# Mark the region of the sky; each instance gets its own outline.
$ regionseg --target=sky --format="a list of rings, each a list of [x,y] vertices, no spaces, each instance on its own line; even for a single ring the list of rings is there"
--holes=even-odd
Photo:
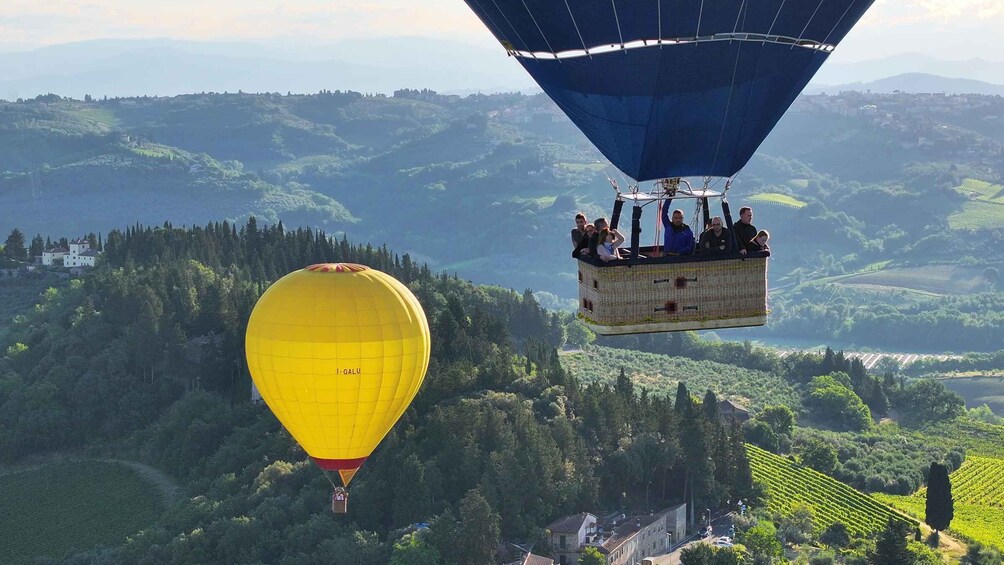
[[[360,37],[421,36],[448,38],[486,47],[498,46],[462,0],[45,0],[3,0],[5,8],[0,15],[0,48],[8,51],[93,39],[163,38],[210,41],[274,41],[307,45]],[[843,63],[878,58],[901,53],[919,53],[946,59],[1004,59],[1004,9],[1004,0],[879,0],[833,56]]]

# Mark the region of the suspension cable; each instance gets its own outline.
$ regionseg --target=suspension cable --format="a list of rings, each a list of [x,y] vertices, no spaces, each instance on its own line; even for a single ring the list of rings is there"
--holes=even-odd
[[[704,0],[701,0],[701,4],[700,7],[696,33],[694,38],[700,38],[700,32],[703,15]]]
[[[743,0],[738,11],[736,21],[734,26],[733,33],[734,35],[739,29],[739,24],[742,19],[744,8],[745,8],[746,0]]]
[[[534,16],[527,5],[525,0],[523,0],[523,4],[528,14],[540,33],[542,38],[547,46],[550,53],[555,53],[554,49],[551,46],[544,33],[542,29],[539,25]],[[555,56],[556,60],[557,58],[556,54]]]
[[[716,167],[719,156],[721,146],[724,139],[724,134],[728,121],[729,113],[731,109],[732,100],[735,92],[735,87],[742,47],[741,42],[737,48],[736,58],[729,92],[729,96],[723,117],[720,133],[712,166],[712,171]]]
[[[841,17],[830,31],[826,36],[823,42],[825,44],[836,30],[842,22],[844,18],[850,10],[854,3],[853,0],[848,4],[847,8],[844,12]]]
[[[781,5],[780,3],[779,9],[773,20],[771,25],[766,35],[769,36],[773,30],[786,2],[786,0],[782,0]]]
[[[808,29],[809,26],[818,12],[825,0],[820,0],[820,1],[815,10],[806,23],[802,31],[799,35],[798,39],[798,43],[801,43],[805,33]],[[793,44],[791,48],[793,49],[795,45]]]
[[[525,47],[530,48],[529,44],[524,41],[521,37],[519,33],[505,14],[498,5],[496,1],[492,0],[492,2],[495,6],[499,13],[502,15],[506,22],[516,35],[517,38]],[[535,59],[537,57],[532,51],[531,54]]]
[[[619,33],[620,43],[623,48],[624,45],[624,40],[622,31],[620,26],[619,19],[615,3],[615,0],[611,0],[612,7],[615,18],[615,22]],[[625,49],[625,55],[627,52]]]
[[[502,29],[482,6],[479,0],[473,0],[478,7],[481,13],[483,13],[488,20],[490,27],[494,28],[502,38],[503,44],[511,54],[517,50]],[[495,8],[498,8],[497,3]]]
[[[589,55],[591,59],[593,57],[589,52],[589,50],[579,29],[576,21],[567,0],[565,0],[565,4],[573,24],[580,40],[587,55]]]
[[[661,5],[662,0],[657,0],[657,8],[658,28],[659,46],[661,50],[663,45],[662,41],[663,39],[662,28]]]

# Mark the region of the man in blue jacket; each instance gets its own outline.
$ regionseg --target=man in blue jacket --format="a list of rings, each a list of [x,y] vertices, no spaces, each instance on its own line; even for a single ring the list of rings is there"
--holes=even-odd
[[[677,209],[672,212],[672,221],[670,221],[668,206],[664,206],[662,210],[662,215],[661,219],[665,231],[664,242],[664,252],[668,255],[689,255],[693,253],[695,246],[695,240],[693,232],[683,221],[684,216],[682,210]]]

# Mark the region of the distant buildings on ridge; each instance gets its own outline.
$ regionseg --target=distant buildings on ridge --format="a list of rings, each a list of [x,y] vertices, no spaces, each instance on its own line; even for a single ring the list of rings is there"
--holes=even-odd
[[[57,246],[44,251],[39,259],[35,259],[45,266],[61,266],[71,268],[90,267],[94,267],[96,259],[100,253],[95,249],[91,248],[88,239],[78,238],[69,242],[68,248]]]

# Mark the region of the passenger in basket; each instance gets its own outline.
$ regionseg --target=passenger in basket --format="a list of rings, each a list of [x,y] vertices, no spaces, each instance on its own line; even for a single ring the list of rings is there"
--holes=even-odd
[[[747,206],[740,208],[739,214],[740,218],[738,223],[734,224],[734,229],[737,243],[739,246],[739,253],[744,255],[748,252],[753,252],[758,251],[753,242],[757,235],[758,231],[756,227],[752,224],[753,212],[751,208]]]
[[[596,230],[593,224],[585,224],[583,231],[583,235],[572,254],[573,258],[576,258],[589,256],[589,239],[596,234]]]
[[[672,222],[669,218],[668,207],[663,207],[662,216],[662,223],[665,230],[664,243],[664,252],[668,255],[689,255],[693,253],[695,245],[695,240],[693,232],[683,221],[684,216],[682,210],[677,209],[672,212]]]
[[[597,250],[598,256],[602,261],[607,262],[621,258],[619,252],[618,248],[625,240],[623,236],[618,230],[612,229],[603,229],[598,236],[600,242],[597,246]]]
[[[701,235],[698,247],[698,253],[704,256],[716,257],[719,256],[732,255],[734,252],[733,238],[728,229],[724,228],[720,217],[716,216],[711,219],[711,227]]]
[[[571,240],[574,248],[578,248],[580,243],[583,238],[585,231],[585,227],[588,222],[583,213],[577,213],[574,219],[576,227],[571,230]]]
[[[595,229],[588,239],[588,255],[594,257],[598,257],[598,252],[597,247],[600,242],[599,237],[599,233],[608,228],[609,226],[608,222],[604,216],[595,220],[594,225]]]
[[[756,235],[750,243],[757,248],[754,250],[761,252],[769,252],[770,250],[768,243],[770,237],[770,233],[765,230],[759,230]]]

